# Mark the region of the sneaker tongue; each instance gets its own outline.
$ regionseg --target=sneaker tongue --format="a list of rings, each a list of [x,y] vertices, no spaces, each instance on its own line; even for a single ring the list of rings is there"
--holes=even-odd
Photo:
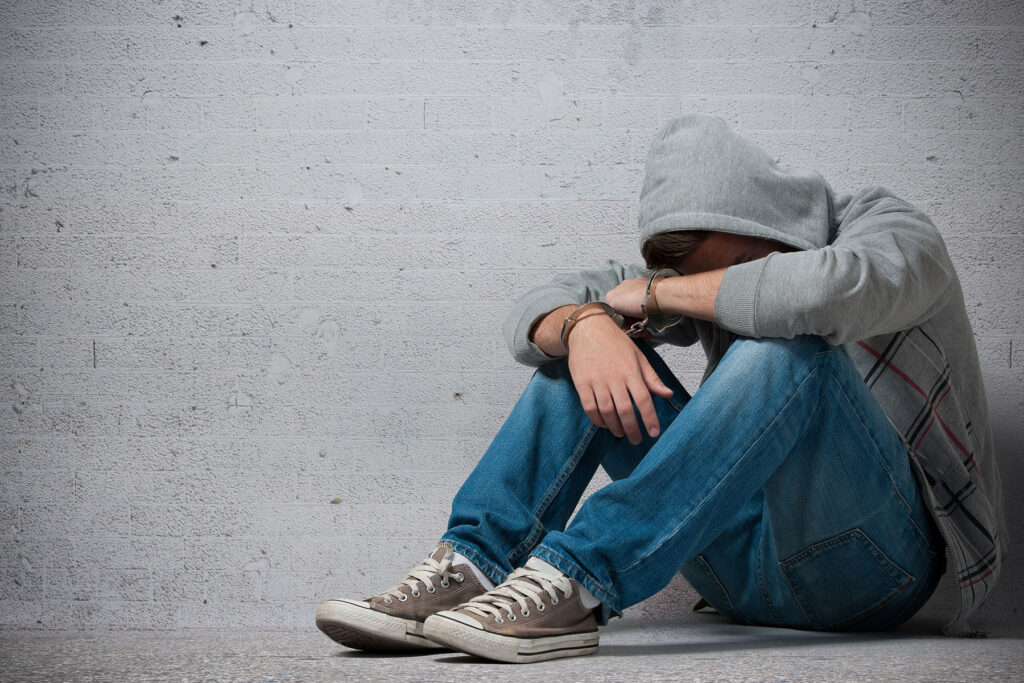
[[[447,554],[454,552],[452,546],[446,541],[442,541],[434,549],[430,556],[434,561],[441,562],[445,558]]]

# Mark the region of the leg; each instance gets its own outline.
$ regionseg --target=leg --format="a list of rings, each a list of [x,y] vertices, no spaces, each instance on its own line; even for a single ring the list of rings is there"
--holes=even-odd
[[[801,441],[798,453],[788,457],[716,540],[683,566],[682,573],[715,609],[740,621],[769,625],[835,630],[873,630],[895,628],[921,608],[935,588],[944,568],[943,541],[931,518],[904,446],[850,362],[839,359],[840,365],[830,378],[830,393],[846,410],[825,411],[826,418]]]
[[[564,358],[538,368],[501,429],[454,499],[447,530],[442,539],[475,563],[493,582],[499,583],[526,559],[531,549],[548,533],[563,529],[600,463],[614,476],[624,476],[657,441],[647,436],[635,447],[625,438],[617,438],[606,429],[595,428],[584,412]],[[653,396],[663,432],[683,407],[689,395],[649,345],[641,345],[661,379],[676,393],[669,399]]]
[[[649,438],[634,447],[624,438],[615,439],[608,430],[595,428],[584,413],[564,359],[539,368],[494,441],[455,498],[448,531],[434,550],[395,587],[364,599],[337,598],[320,604],[316,614],[316,627],[343,646],[367,650],[402,651],[440,646],[425,635],[425,624],[430,616],[482,595],[486,589],[474,576],[478,568],[498,584],[523,561],[534,544],[548,531],[563,529],[599,462],[614,476],[625,476],[655,442]],[[655,404],[661,423],[666,426],[678,413],[688,395],[649,344],[641,346],[664,381],[677,392],[669,401],[655,396]],[[591,635],[558,637],[559,642],[569,640],[582,654],[593,650],[584,642],[596,636],[596,624]],[[547,654],[516,639],[515,644],[531,650],[524,658],[549,658],[568,651],[561,647]],[[464,563],[453,552],[469,557],[475,567]],[[568,578],[558,585],[568,588]]]
[[[789,340],[737,340],[710,377],[628,477],[610,484],[590,497],[566,531],[549,533],[533,552],[584,585],[603,602],[604,618],[661,590],[679,568],[716,542],[738,548],[748,558],[769,539],[773,555],[790,560],[786,573],[815,588],[776,586],[779,605],[816,604],[827,591],[802,552],[816,542],[862,548],[865,555],[905,556],[916,562],[914,570],[931,565],[929,532],[909,514],[917,485],[902,476],[893,496],[895,470],[891,462],[907,459],[885,418],[843,350],[812,336]],[[839,609],[846,618],[879,602],[872,589]],[[883,562],[875,565],[892,573],[896,589],[884,585],[890,602],[909,585],[907,578]],[[756,561],[746,561],[736,582],[750,587],[760,580]],[[818,627],[804,610],[791,611],[784,621]],[[901,506],[879,506],[880,497],[896,500]],[[871,535],[855,533],[868,527]]]

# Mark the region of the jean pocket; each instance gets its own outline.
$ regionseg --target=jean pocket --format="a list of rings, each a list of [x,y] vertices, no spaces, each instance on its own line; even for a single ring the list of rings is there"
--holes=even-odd
[[[913,577],[889,559],[861,529],[855,528],[815,544],[781,562],[782,571],[800,607],[813,629],[840,630],[853,625],[883,608],[915,581]]]

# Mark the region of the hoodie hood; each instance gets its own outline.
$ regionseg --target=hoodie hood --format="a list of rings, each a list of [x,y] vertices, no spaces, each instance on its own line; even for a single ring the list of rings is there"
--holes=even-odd
[[[830,190],[824,178],[816,172],[779,164],[757,145],[733,132],[722,118],[698,114],[690,114],[673,119],[660,130],[648,154],[639,202],[639,223],[641,244],[652,236],[664,232],[682,230],[711,230],[759,237],[778,241],[801,250],[824,247],[828,242],[830,229]]]

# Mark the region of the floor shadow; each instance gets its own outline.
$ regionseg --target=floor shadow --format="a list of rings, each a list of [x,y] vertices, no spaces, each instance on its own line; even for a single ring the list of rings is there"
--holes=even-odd
[[[478,665],[482,664],[495,665],[506,665],[514,668],[522,665],[520,664],[492,660],[468,654],[456,652],[452,652],[449,656],[438,657],[434,661],[442,663],[455,664],[473,664]]]
[[[368,651],[349,649],[351,650],[344,650],[333,655],[335,658],[350,659],[409,659],[420,658],[425,656],[441,654],[451,654],[455,652],[447,649],[442,650],[438,649],[429,649],[409,651]]]
[[[896,629],[889,631],[868,632],[862,631],[837,632],[793,629],[789,628],[746,624],[713,612],[688,614],[671,618],[655,618],[611,620],[602,630],[602,634],[628,633],[632,631],[683,632],[696,630],[703,631],[709,630],[715,634],[745,634],[754,629],[783,634],[814,634],[815,637],[823,635],[854,635],[861,634],[889,636],[894,635],[940,636],[947,620],[939,617],[915,617],[909,620]]]
[[[846,644],[854,642],[876,642],[890,640],[896,640],[891,633],[873,634],[844,634],[809,632],[763,637],[753,637],[737,640],[732,638],[719,640],[696,642],[670,642],[646,644],[601,644],[597,653],[600,656],[631,656],[688,655],[734,652],[763,649],[783,649],[816,646],[831,646],[841,643]]]

